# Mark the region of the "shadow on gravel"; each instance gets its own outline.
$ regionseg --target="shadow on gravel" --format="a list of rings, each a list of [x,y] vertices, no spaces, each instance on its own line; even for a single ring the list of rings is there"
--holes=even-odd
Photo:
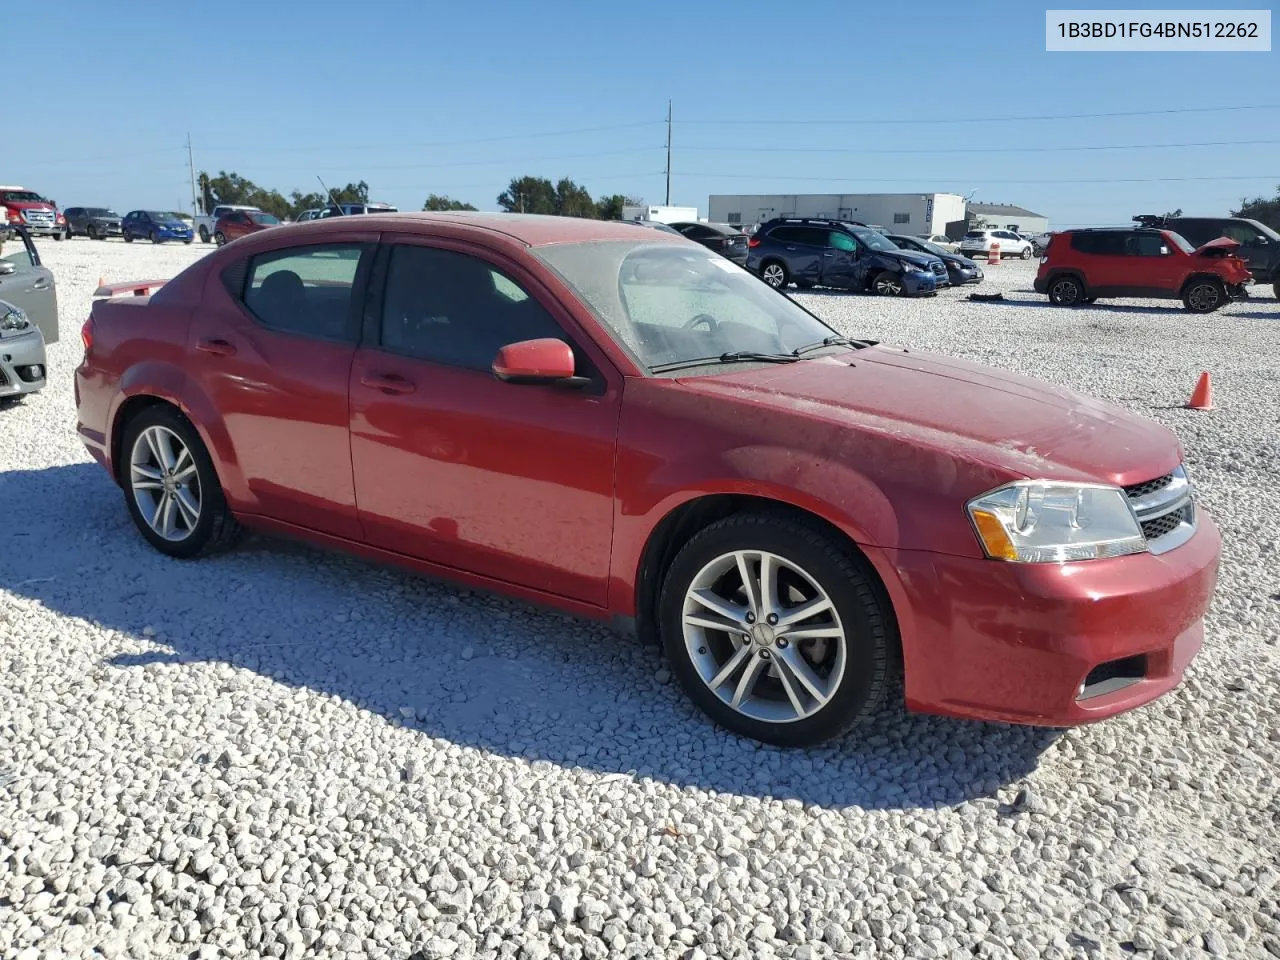
[[[200,561],[174,561],[157,554],[135,533],[118,491],[96,465],[86,464],[0,474],[0,501],[6,505],[7,550],[0,554],[0,609],[6,592],[33,599],[52,611],[130,634],[129,647],[157,645],[147,653],[102,650],[107,665],[122,669],[220,661],[273,678],[276,682],[343,698],[399,726],[493,753],[733,794],[792,798],[829,807],[911,808],[949,805],[991,793],[1029,773],[1058,735],[1051,731],[916,716],[892,706],[835,744],[803,751],[765,747],[715,728],[692,708],[676,684],[660,682],[658,652],[595,624],[278,540],[252,539],[231,553]]]

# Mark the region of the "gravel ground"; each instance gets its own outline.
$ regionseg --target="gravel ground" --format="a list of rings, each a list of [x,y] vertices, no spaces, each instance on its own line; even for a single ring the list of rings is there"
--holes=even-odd
[[[0,955],[7,957],[775,957],[994,958],[1280,956],[1280,804],[1277,800],[1280,606],[1280,424],[1280,306],[1269,295],[1200,319],[1167,302],[1056,310],[1028,291],[1034,263],[991,266],[985,289],[1004,289],[1008,302],[977,305],[953,290],[929,302],[814,293],[800,299],[844,331],[978,359],[1091,392],[1172,426],[1184,441],[1192,474],[1225,533],[1225,558],[1205,649],[1179,691],[1131,715],[1067,734],[907,715],[892,708],[838,744],[802,752],[762,747],[714,729],[689,706],[651,651],[599,627],[304,548],[261,539],[207,562],[162,559],[133,531],[119,494],[76,442],[70,371],[81,353],[77,333],[96,281],[168,275],[209,248],[73,241],[40,245],[60,284],[64,338],[49,350],[53,384],[38,397],[0,412],[0,492],[5,511],[0,558]],[[1216,411],[1180,410],[1202,368],[1215,375]]]

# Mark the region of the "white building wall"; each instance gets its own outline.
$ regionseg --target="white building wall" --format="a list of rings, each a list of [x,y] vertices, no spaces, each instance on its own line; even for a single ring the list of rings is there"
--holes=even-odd
[[[623,220],[648,220],[664,223],[687,222],[698,222],[698,207],[653,205],[639,206],[626,205],[623,209]]]
[[[965,201],[959,194],[903,194],[710,195],[708,207],[710,221],[751,225],[774,217],[789,216],[852,220],[882,226],[894,231],[911,234],[943,233],[947,221],[963,220]]]
[[[1020,233],[1037,234],[1048,232],[1048,218],[1035,216],[1016,215],[1006,211],[973,214],[994,229],[1010,229]]]

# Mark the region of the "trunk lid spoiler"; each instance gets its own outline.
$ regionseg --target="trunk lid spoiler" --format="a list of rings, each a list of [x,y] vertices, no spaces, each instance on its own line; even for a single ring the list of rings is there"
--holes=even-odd
[[[166,283],[166,279],[158,279],[154,280],[132,281],[108,284],[100,280],[99,285],[92,296],[96,298],[107,297],[114,297],[126,294],[137,296],[145,296]]]

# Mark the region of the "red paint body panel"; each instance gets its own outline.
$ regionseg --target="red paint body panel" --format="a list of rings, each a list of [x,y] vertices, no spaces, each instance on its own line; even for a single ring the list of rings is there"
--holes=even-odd
[[[1054,565],[1011,564],[985,559],[964,512],[965,501],[1011,480],[1028,477],[1129,485],[1169,473],[1182,459],[1178,440],[1163,427],[1070,391],[956,359],[884,347],[843,351],[793,364],[734,367],[712,376],[648,377],[558,276],[531,252],[540,244],[637,239],[632,226],[557,218],[422,214],[331,219],[260,232],[203,259],[150,296],[95,303],[93,346],[77,373],[81,436],[95,458],[110,470],[119,409],[132,397],[149,395],[175,402],[202,432],[233,510],[247,523],[590,616],[636,616],[640,567],[652,534],[673,510],[699,497],[734,493],[776,501],[820,516],[855,541],[884,581],[902,639],[908,703],[913,709],[1017,722],[1065,725],[1095,720],[1140,705],[1175,685],[1199,645],[1220,551],[1218,533],[1203,510],[1196,536],[1168,553]],[[545,307],[594,369],[592,386],[578,390],[502,382],[486,371],[441,365],[379,349],[301,338],[265,329],[229,295],[219,276],[223,266],[263,250],[341,240],[423,243],[479,256],[505,271]],[[1116,693],[1077,702],[1083,676],[1101,662],[1140,653],[1148,656],[1149,677]],[[688,242],[654,232],[645,242]]]

